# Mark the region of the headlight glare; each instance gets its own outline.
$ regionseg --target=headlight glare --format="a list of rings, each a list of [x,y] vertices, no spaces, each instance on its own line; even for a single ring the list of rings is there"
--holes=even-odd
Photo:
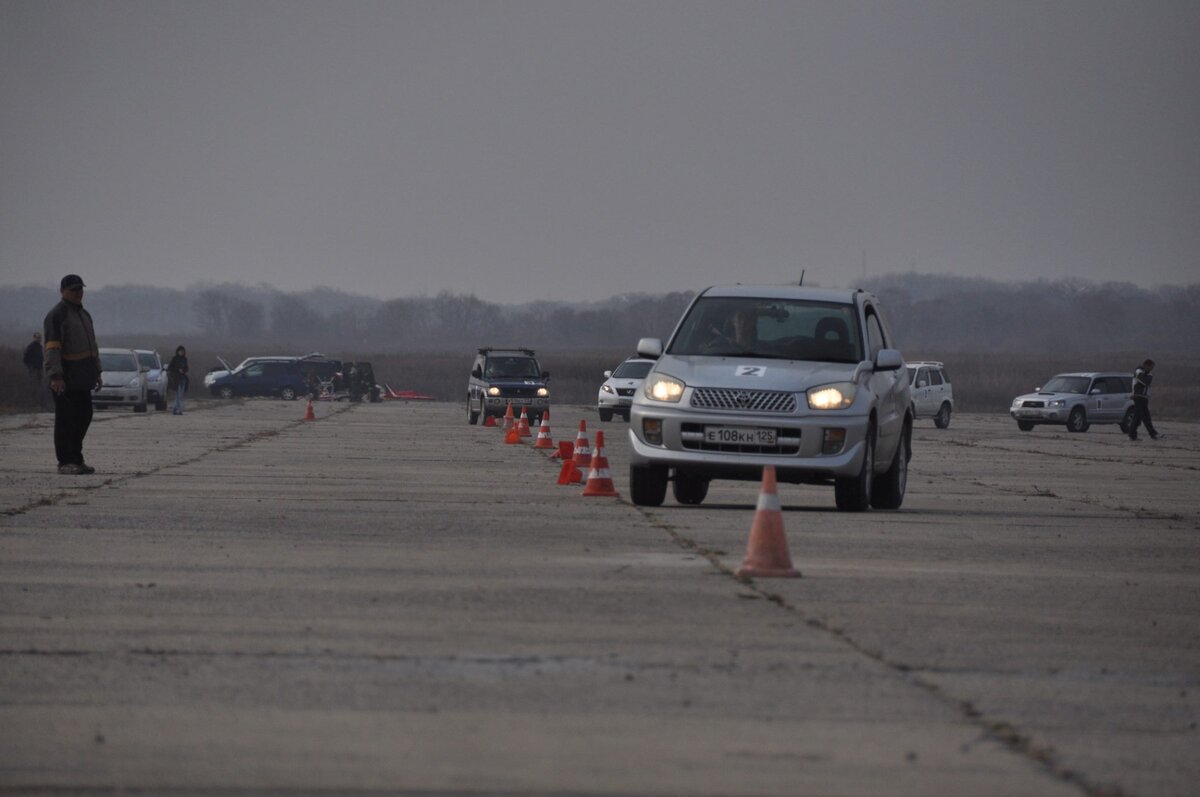
[[[611,386],[606,383],[601,386],[601,390],[607,393],[613,393]]]
[[[496,387],[489,387],[487,390],[487,394],[494,397],[499,396],[501,392],[500,388]]]
[[[663,374],[655,374],[645,382],[644,395],[651,400],[675,403],[679,402],[686,386],[682,381]]]
[[[856,391],[856,384],[849,382],[843,382],[813,388],[807,391],[808,408],[816,410],[830,410],[847,408],[853,403]]]
[[[544,387],[537,388],[537,397],[549,397],[549,392],[548,388]]]

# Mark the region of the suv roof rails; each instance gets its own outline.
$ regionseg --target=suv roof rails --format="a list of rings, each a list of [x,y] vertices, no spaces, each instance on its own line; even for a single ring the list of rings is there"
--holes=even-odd
[[[531,357],[536,356],[534,350],[528,348],[518,347],[481,347],[477,350],[479,354],[489,354],[493,352],[510,352],[514,351],[519,352]]]

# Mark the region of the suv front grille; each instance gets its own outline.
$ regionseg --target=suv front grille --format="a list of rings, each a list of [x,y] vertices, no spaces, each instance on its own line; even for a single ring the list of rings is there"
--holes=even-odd
[[[694,388],[691,399],[691,406],[700,409],[781,413],[794,413],[797,407],[795,393],[779,391],[750,390],[719,388]]]
[[[536,396],[538,388],[534,385],[529,387],[500,387],[501,397],[520,398],[532,398]]]
[[[1023,402],[1023,407],[1038,408],[1042,408],[1046,405],[1044,401],[1039,401],[1027,400]]]
[[[791,456],[798,454],[800,445],[800,431],[796,429],[775,428],[777,446],[767,446],[709,443],[704,441],[704,425],[696,423],[682,423],[680,430],[681,444],[683,448],[694,451]]]
[[[635,388],[617,388],[617,394],[622,397],[630,397],[634,396],[635,392]]]

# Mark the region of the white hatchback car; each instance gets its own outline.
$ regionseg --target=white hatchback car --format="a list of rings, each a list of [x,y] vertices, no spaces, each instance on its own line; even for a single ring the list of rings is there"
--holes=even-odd
[[[630,408],[636,392],[641,388],[644,379],[654,364],[654,360],[637,357],[626,358],[615,370],[604,371],[604,375],[606,379],[599,389],[597,403],[599,419],[604,422],[610,421],[614,415],[621,415],[627,422],[630,417]]]
[[[111,406],[131,406],[134,412],[147,412],[148,390],[146,375],[149,369],[139,363],[135,350],[120,348],[100,348],[99,353],[102,372],[102,388],[92,395],[93,406],[100,408]]]
[[[914,419],[923,418],[932,418],[937,428],[943,429],[948,428],[954,405],[953,388],[943,363],[936,361],[907,362]]]
[[[911,404],[907,374],[876,297],[864,292],[785,286],[742,285],[705,289],[692,302],[667,343],[648,338],[640,340],[637,353],[656,361],[631,406],[630,494],[634,505],[660,505],[670,481],[677,502],[698,505],[706,497],[710,479],[760,480],[764,466],[773,465],[779,482],[833,485],[839,510],[898,509],[904,499],[911,448]]]

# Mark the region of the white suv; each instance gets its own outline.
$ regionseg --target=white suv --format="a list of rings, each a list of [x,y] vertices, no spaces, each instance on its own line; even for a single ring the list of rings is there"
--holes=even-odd
[[[952,384],[942,362],[932,361],[907,362],[912,402],[912,414],[914,418],[932,418],[937,428],[944,429],[949,426],[954,403]]]
[[[676,500],[683,504],[701,504],[712,478],[760,480],[764,465],[774,465],[779,482],[833,484],[839,510],[898,509],[904,498],[911,447],[911,403],[908,376],[876,298],[861,291],[741,285],[705,289],[691,303],[666,345],[652,337],[640,340],[637,353],[657,361],[632,402],[629,434],[631,443],[630,492],[635,505],[661,505],[670,481]]]

